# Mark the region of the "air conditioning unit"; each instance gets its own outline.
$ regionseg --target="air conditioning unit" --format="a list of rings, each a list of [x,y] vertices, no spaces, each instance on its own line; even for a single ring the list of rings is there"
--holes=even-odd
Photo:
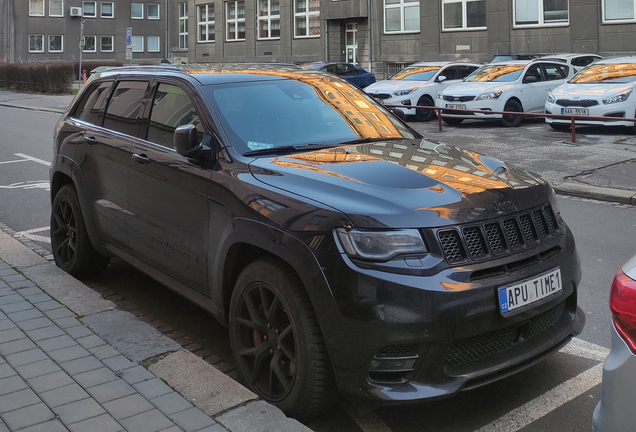
[[[81,17],[82,15],[82,8],[80,7],[70,7],[70,17]]]

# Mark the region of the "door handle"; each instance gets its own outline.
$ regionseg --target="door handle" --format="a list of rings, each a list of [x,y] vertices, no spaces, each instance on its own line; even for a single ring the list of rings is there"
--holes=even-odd
[[[98,142],[96,138],[91,136],[85,136],[84,138],[83,136],[83,141],[87,143],[89,145],[96,145]]]
[[[150,163],[151,160],[146,155],[142,154],[132,154],[132,158],[141,164],[146,164]]]

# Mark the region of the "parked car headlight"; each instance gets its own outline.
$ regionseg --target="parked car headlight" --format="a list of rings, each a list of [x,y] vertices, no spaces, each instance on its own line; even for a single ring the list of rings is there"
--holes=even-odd
[[[548,92],[547,97],[547,102],[550,103],[554,103],[556,102],[556,98],[553,96],[552,92]]]
[[[609,104],[626,101],[632,91],[632,89],[628,90],[623,92],[619,94],[605,98],[602,100],[604,104]]]
[[[422,254],[427,253],[427,249],[418,230],[414,229],[408,229],[384,231],[361,230],[340,228],[336,230],[337,236],[343,248],[349,257],[377,261],[386,261],[400,254]]]
[[[414,88],[411,88],[394,92],[394,95],[398,96],[402,96],[407,95],[411,93],[418,88],[416,87],[412,87]]]
[[[502,92],[501,90],[494,90],[496,91],[492,91],[481,94],[476,97],[475,100],[492,100],[497,99],[501,96]]]

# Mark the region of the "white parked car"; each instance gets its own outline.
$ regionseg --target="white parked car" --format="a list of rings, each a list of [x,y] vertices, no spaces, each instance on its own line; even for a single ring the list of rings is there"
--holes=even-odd
[[[558,114],[597,117],[613,117],[617,120],[597,120],[577,119],[576,124],[590,125],[623,126],[632,127],[636,124],[632,121],[621,121],[620,118],[636,118],[636,95],[633,91],[636,87],[636,57],[632,56],[599,60],[582,70],[573,79],[549,92],[545,105],[545,113],[550,114]],[[552,128],[566,130],[571,127],[571,120],[564,118],[546,118],[546,121]]]
[[[586,53],[569,53],[565,54],[558,54],[547,56],[541,57],[541,60],[549,60],[562,62],[567,64],[573,67],[575,73],[595,61],[603,59],[601,55]]]
[[[563,83],[573,75],[572,67],[560,62],[536,60],[517,60],[487,64],[475,71],[462,82],[450,86],[437,95],[435,106],[448,109],[441,111],[442,119],[449,124],[459,124],[465,119],[499,119],[503,126],[519,126],[524,116],[496,113],[492,112],[518,112],[543,113],[548,92]],[[462,112],[453,110],[474,110],[478,112]]]
[[[482,64],[458,62],[420,62],[407,67],[401,70],[387,79],[370,85],[364,89],[366,93],[386,105],[423,106],[434,106],[435,98],[438,92],[452,84],[459,82],[481,66]],[[435,117],[435,110],[407,108],[398,108],[407,115],[415,115],[418,121],[428,121]]]

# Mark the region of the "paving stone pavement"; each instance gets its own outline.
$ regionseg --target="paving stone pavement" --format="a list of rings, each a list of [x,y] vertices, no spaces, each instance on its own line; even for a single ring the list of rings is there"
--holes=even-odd
[[[180,395],[141,365],[129,360],[83,324],[74,313],[52,298],[19,272],[0,259],[0,431],[48,432],[67,431],[115,432],[120,431],[166,432],[181,431],[222,432],[228,430]]]

